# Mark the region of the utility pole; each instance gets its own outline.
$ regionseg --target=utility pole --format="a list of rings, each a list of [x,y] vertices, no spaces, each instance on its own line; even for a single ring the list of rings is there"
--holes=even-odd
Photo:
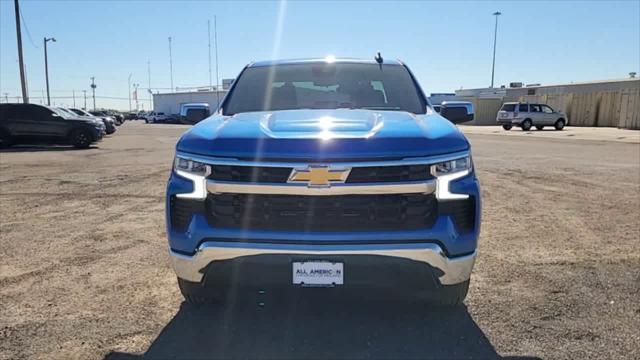
[[[172,38],[170,37],[168,37],[169,45],[169,53],[170,71],[170,76],[171,92],[173,92],[173,81],[172,62]]]
[[[5,98],[5,102],[8,103],[9,102],[8,97],[8,93],[5,92],[4,94]]]
[[[93,110],[96,111],[95,93],[95,88],[96,90],[97,86],[95,83],[95,77],[91,77],[92,82],[90,86],[92,90],[93,104]]]
[[[132,110],[131,105],[131,81],[132,73],[130,73],[128,77],[128,90],[129,108],[129,112],[133,111]]]
[[[495,64],[496,49],[497,35],[498,22],[498,18],[501,14],[501,12],[497,11],[492,14],[496,17],[495,18],[494,39],[493,54],[492,73],[491,78],[491,88],[495,87],[494,86],[494,82]]]
[[[212,83],[212,76],[211,57],[211,37],[210,20],[207,21],[208,31],[208,56],[209,76],[209,85],[212,90],[213,90]]]
[[[73,105],[74,109],[76,107],[75,96],[75,90],[72,90],[73,101]]]
[[[214,15],[214,31],[215,47],[215,51],[216,73],[216,94],[217,102],[216,111],[218,111],[219,106],[220,102],[219,95],[219,84],[218,63],[218,48],[217,27],[217,16]]]
[[[87,104],[86,102],[87,98],[86,94],[86,90],[82,90],[84,95],[84,105],[83,110],[86,110],[87,108]]]
[[[28,92],[26,77],[23,54],[21,33],[20,16],[19,4],[18,0],[14,0],[15,16],[16,28],[17,40],[19,63],[20,73],[22,96],[23,101],[25,104],[29,103]]]
[[[46,87],[47,93],[47,105],[51,106],[50,101],[50,90],[49,86],[48,67],[47,44],[49,41],[56,42],[56,38],[48,38],[44,37],[43,41],[44,45],[45,68]]]

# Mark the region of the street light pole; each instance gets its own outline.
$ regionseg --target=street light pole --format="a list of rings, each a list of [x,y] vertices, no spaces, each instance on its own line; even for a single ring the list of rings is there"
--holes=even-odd
[[[47,93],[47,105],[51,106],[50,101],[50,91],[49,87],[48,66],[47,44],[49,41],[56,42],[56,38],[48,38],[44,37],[43,44],[44,42],[44,47],[45,67],[46,89]]]
[[[84,99],[84,105],[83,110],[87,110],[87,105],[86,100],[87,102],[86,90],[81,90],[83,91]]]
[[[139,86],[140,85],[135,83],[133,84],[135,96],[136,110],[137,111],[139,107],[138,99],[138,95],[137,90]]]
[[[97,86],[95,83],[95,77],[91,77],[92,82],[90,86],[92,90],[93,104],[93,110],[96,111],[95,93],[95,88],[96,90]]]
[[[170,76],[171,92],[173,92],[173,81],[172,62],[172,38],[170,37],[168,37],[169,47],[169,52],[170,70]]]
[[[218,111],[220,103],[219,92],[219,83],[218,62],[218,48],[217,27],[217,17],[218,16],[214,15],[214,29],[215,51],[215,58],[216,66],[215,64],[216,78],[216,86],[215,84],[217,102],[216,111]]]
[[[133,111],[132,110],[131,105],[131,81],[132,73],[130,73],[128,77],[128,90],[129,108],[129,112]]]
[[[150,64],[150,60],[147,61],[148,69],[148,89],[150,105],[150,109],[153,108],[153,94],[151,88],[151,77]]]
[[[492,14],[496,17],[495,18],[494,39],[493,54],[492,73],[491,78],[491,88],[495,87],[494,86],[495,63],[496,50],[497,34],[498,22],[498,18],[501,14],[501,12],[497,11]]]

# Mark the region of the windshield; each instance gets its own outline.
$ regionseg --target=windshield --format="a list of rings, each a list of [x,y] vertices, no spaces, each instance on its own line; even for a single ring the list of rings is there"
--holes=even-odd
[[[249,67],[240,76],[235,87],[226,103],[224,114],[229,115],[243,112],[300,109],[336,109],[340,108],[361,109],[392,110],[423,114],[426,110],[426,105],[407,69],[399,65],[390,65],[342,63],[310,63]]]
[[[71,118],[77,117],[77,115],[70,112],[65,109],[61,108],[51,107],[48,108],[53,111],[57,114],[66,119]]]

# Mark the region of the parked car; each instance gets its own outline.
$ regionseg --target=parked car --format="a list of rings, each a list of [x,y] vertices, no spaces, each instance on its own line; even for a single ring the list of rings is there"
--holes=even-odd
[[[76,114],[80,116],[85,116],[99,119],[103,122],[105,126],[106,134],[110,135],[116,132],[116,126],[115,122],[112,118],[108,117],[99,117],[95,116],[88,112],[84,110],[75,108],[71,108],[67,109],[69,110]]]
[[[124,117],[125,120],[137,120],[138,118],[137,113],[133,112],[128,112],[130,113],[126,113]]]
[[[148,123],[163,123],[170,122],[171,118],[171,117],[163,112],[151,112],[145,116],[145,122]]]
[[[182,105],[181,104],[180,117],[180,122],[184,124],[195,124],[208,117],[211,115],[210,110],[209,104],[205,103],[187,103]]]
[[[470,143],[454,124],[474,119],[471,103],[442,104],[441,114],[434,112],[412,73],[401,61],[320,59],[255,62],[243,68],[217,113],[187,130],[177,142],[175,157],[166,192],[166,220],[170,253],[180,290],[188,302],[201,303],[210,301],[241,273],[259,282],[267,277],[292,287],[383,286],[409,285],[424,296],[426,301],[444,305],[458,305],[465,299],[475,258],[480,225],[480,188],[472,163]]]
[[[97,111],[93,110],[95,111],[89,111],[89,113],[97,117],[104,118],[108,118],[114,122],[116,126],[120,126],[121,124],[121,123],[117,121],[115,117],[111,116],[107,113],[104,111]]]
[[[107,111],[109,112],[105,112],[110,116],[113,117],[118,125],[122,125],[124,123],[125,119],[125,117],[121,114],[115,111]]]
[[[563,112],[557,111],[545,104],[539,104],[515,102],[509,102],[503,104],[497,115],[496,121],[506,130],[510,130],[514,126],[520,126],[522,130],[526,131],[530,130],[533,125],[539,130],[543,130],[544,126],[554,126],[556,130],[562,130],[568,123],[568,116]]]
[[[15,104],[0,104],[0,146],[5,147],[17,144],[43,143],[50,144],[70,144],[78,148],[87,148],[93,143],[101,140],[105,132],[105,127],[102,121],[72,115],[55,108],[36,104]]]

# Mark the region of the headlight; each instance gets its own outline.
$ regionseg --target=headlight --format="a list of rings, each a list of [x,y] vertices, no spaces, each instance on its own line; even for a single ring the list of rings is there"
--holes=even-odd
[[[202,176],[206,176],[208,171],[208,165],[203,163],[183,158],[179,157],[176,157],[174,163],[174,169],[177,170],[186,172],[192,174]]]
[[[472,161],[470,156],[434,164],[431,167],[431,172],[435,177],[453,174],[464,171],[472,169]]]

